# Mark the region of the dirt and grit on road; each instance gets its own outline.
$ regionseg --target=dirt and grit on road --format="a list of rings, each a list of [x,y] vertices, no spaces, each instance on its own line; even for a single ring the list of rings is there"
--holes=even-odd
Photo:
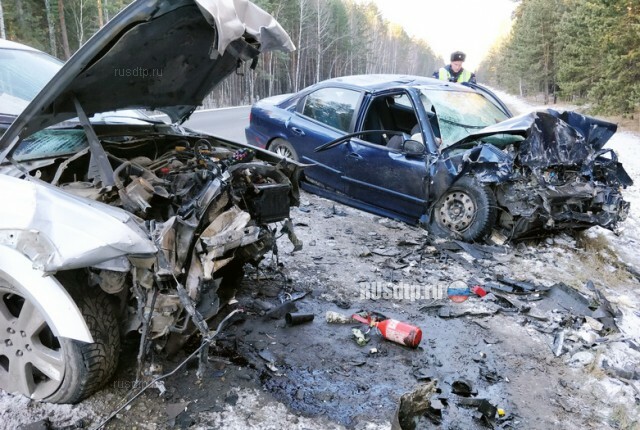
[[[435,238],[422,229],[372,215],[302,192],[302,204],[291,211],[295,232],[304,245],[297,251],[282,232],[277,251],[257,267],[246,267],[246,275],[226,310],[238,309],[210,349],[209,366],[202,380],[196,379],[197,359],[189,361],[172,375],[153,385],[107,423],[106,429],[211,429],[364,429],[413,428],[472,429],[496,428],[533,429],[639,429],[640,415],[640,269],[638,251],[640,240],[640,194],[634,185],[624,195],[631,203],[631,214],[619,236],[599,228],[516,244],[469,245]],[[115,379],[89,399],[76,406],[42,404],[0,392],[0,428],[67,429],[96,428],[139,387],[134,386],[136,339],[128,340]],[[328,323],[325,315],[332,310],[348,317],[357,312],[375,312],[421,328],[423,337],[417,349],[385,340],[378,331],[358,322]],[[636,183],[640,182],[640,135],[620,131],[610,142]],[[197,339],[173,357],[155,354],[152,369],[154,377],[170,372],[200,345]],[[297,325],[287,325],[286,313],[313,314],[314,320]],[[447,292],[472,287],[469,299],[459,303],[450,299]],[[358,343],[353,329],[359,330],[365,339]],[[514,100],[516,111],[529,108]]]

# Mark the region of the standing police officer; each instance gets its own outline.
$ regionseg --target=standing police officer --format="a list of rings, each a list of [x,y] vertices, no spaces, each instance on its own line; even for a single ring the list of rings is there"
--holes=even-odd
[[[433,77],[442,80],[459,83],[468,82],[476,83],[476,78],[475,74],[467,70],[463,69],[462,64],[466,60],[466,56],[462,51],[457,51],[453,53],[452,52],[450,60],[452,62],[448,65],[439,69],[439,71],[434,73]]]

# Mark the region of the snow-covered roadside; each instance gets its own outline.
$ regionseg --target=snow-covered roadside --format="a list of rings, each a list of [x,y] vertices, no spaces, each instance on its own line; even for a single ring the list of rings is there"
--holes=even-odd
[[[625,266],[640,270],[640,254],[638,250],[640,239],[640,134],[625,131],[618,131],[605,146],[615,151],[626,170],[634,181],[634,185],[625,190],[624,197],[631,205],[629,216],[618,235],[608,230],[600,228],[593,228],[586,232],[586,237],[595,244],[594,248],[600,248],[604,245],[609,249],[608,256],[615,255]],[[636,289],[619,287],[615,289],[609,289],[608,298],[619,306],[624,316],[619,323],[621,330],[625,336],[640,340],[640,292]],[[496,94],[518,115],[537,110],[549,108],[560,110],[569,110],[575,106],[552,105],[548,106],[535,106],[518,97],[493,89]],[[615,262],[611,261],[612,266],[608,269],[615,272]]]
[[[618,275],[620,266],[640,271],[640,254],[638,250],[640,239],[640,134],[622,130],[617,132],[605,146],[614,150],[625,169],[634,181],[634,185],[625,190],[624,197],[631,205],[628,218],[623,224],[619,234],[600,228],[592,228],[584,233],[585,241],[582,245],[585,249],[575,252],[583,255],[593,253],[586,261],[599,259],[609,262],[603,269],[610,272],[611,284],[600,286],[608,299],[622,311],[622,318],[618,318],[616,322],[622,334],[622,339],[634,339],[640,345],[640,291],[637,287],[637,282],[627,282]],[[600,365],[603,357],[608,359],[609,364],[631,369],[640,369],[640,354],[624,343],[613,343],[601,357]],[[536,106],[521,99],[498,90],[493,90],[512,110],[515,116],[536,110],[551,108],[558,110],[572,110],[574,106],[553,105],[549,106]],[[592,380],[587,384],[596,386],[608,395],[612,395],[618,384],[609,377],[598,380]],[[568,259],[562,248],[557,246],[558,260],[566,262],[572,260],[571,254]],[[567,245],[570,249],[576,243],[570,241]],[[636,389],[640,389],[640,384],[635,382]]]
[[[489,393],[512,407],[506,407],[507,413],[525,416],[520,428],[628,428],[623,423],[639,419],[633,388],[606,375],[599,366],[605,357],[611,367],[622,368],[640,363],[640,354],[619,338],[637,337],[640,332],[633,317],[638,310],[637,281],[627,283],[628,273],[616,264],[616,258],[635,267],[634,244],[638,241],[640,204],[635,186],[624,195],[632,202],[631,216],[621,237],[601,229],[591,229],[580,239],[561,234],[541,243],[523,244],[506,255],[496,255],[496,261],[479,262],[485,269],[470,274],[463,264],[439,262],[429,251],[413,254],[406,269],[392,270],[395,260],[383,254],[400,247],[404,255],[408,245],[394,246],[401,240],[420,243],[427,232],[349,208],[312,195],[303,195],[303,207],[294,210],[297,232],[305,244],[303,250],[294,254],[287,251],[290,244],[282,245],[280,257],[295,286],[310,287],[322,293],[316,298],[307,297],[304,307],[321,298],[317,307],[322,309],[336,301],[355,300],[358,286],[365,282],[387,279],[389,274],[403,282],[415,285],[440,285],[444,280],[492,277],[497,274],[548,285],[561,281],[577,289],[588,279],[593,279],[610,300],[621,307],[625,315],[619,322],[625,335],[607,336],[602,344],[585,346],[576,354],[572,351],[554,359],[548,344],[554,335],[535,329],[520,316],[498,314],[482,319],[470,316],[470,326],[482,328],[485,339],[474,338],[478,345],[467,343],[467,337],[476,332],[463,325],[464,319],[426,319],[424,312],[418,309],[422,304],[366,302],[369,307],[388,305],[399,316],[425,328],[424,355],[415,364],[431,368],[446,369],[449,362],[465,364],[455,368],[454,374],[462,374],[478,359],[476,354],[460,355],[467,350],[482,349],[495,363],[502,379]],[[324,413],[305,417],[289,409],[289,403],[276,400],[257,382],[250,388],[235,386],[231,371],[207,382],[208,395],[192,394],[183,399],[181,394],[167,400],[158,398],[156,391],[150,390],[107,428],[165,429],[178,427],[167,423],[164,410],[168,402],[191,401],[187,411],[198,423],[191,428],[344,428],[330,419],[328,395],[315,387],[298,388],[294,398],[309,396],[322,402]],[[387,375],[391,369],[383,365],[385,357],[372,357],[341,342],[338,328],[327,328],[318,320],[310,326],[294,329],[287,334],[269,329],[254,335],[274,349],[280,343],[299,366],[317,366],[316,373],[339,375],[345,362],[353,377],[367,371],[373,384],[400,384]],[[0,430],[48,417],[58,427],[76,422],[78,417],[84,417],[94,425],[114,409],[123,393],[115,389],[124,381],[118,380],[78,406],[47,405],[0,393]],[[312,338],[309,334],[314,327],[338,346],[328,349],[332,364],[320,368],[321,357],[295,350],[295,335]],[[617,133],[611,143],[622,147],[621,158],[633,178],[640,181],[637,157],[622,151],[640,147],[638,135]],[[394,368],[409,372],[412,365],[403,351],[391,348]],[[535,108],[509,95],[500,94],[517,113]],[[368,414],[355,429],[371,429],[373,418]],[[167,385],[187,389],[190,379],[181,375],[181,379]],[[367,366],[354,365],[351,357],[366,356]],[[384,372],[371,372],[367,367],[377,363]],[[382,253],[365,256],[361,248],[375,250]],[[598,365],[585,364],[579,360],[584,358],[596,360]],[[368,395],[365,400],[372,405],[376,397]],[[364,401],[355,394],[353,404]],[[453,332],[459,339],[449,344]],[[203,411],[194,406],[209,404]],[[224,394],[231,385],[233,394]],[[538,302],[529,302],[535,310]]]

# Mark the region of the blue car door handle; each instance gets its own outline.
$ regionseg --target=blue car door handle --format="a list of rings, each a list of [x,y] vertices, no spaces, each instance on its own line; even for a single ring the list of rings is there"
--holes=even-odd
[[[296,127],[291,127],[291,131],[295,134],[300,136],[304,136],[305,134],[305,132],[303,130]]]
[[[347,155],[347,157],[353,160],[358,161],[362,159],[363,157],[357,153],[353,152]]]

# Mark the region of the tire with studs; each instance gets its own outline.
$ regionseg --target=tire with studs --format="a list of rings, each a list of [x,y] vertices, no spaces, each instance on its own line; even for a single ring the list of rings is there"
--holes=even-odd
[[[8,274],[0,271],[0,329],[4,343],[0,353],[0,388],[8,392],[19,393],[33,399],[53,403],[76,403],[92,394],[104,385],[114,374],[118,360],[120,344],[119,326],[109,297],[98,288],[79,282],[76,276],[65,276],[61,281],[77,305],[95,342],[87,343],[56,336],[50,325],[48,316],[39,310],[28,297],[21,285]]]

